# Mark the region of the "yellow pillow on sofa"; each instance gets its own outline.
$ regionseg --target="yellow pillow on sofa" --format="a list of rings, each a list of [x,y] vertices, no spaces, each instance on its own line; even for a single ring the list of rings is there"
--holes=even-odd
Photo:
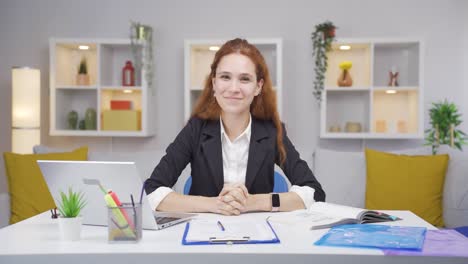
[[[3,153],[9,188],[11,214],[10,225],[43,212],[50,209],[55,208],[55,204],[41,173],[40,169],[36,161],[39,160],[87,160],[88,147],[82,147],[71,152],[61,153],[35,154],[27,154]]]
[[[442,199],[443,187],[449,159],[449,155],[417,156],[398,155],[366,149],[367,182],[366,185],[366,208],[370,209],[393,210],[409,210],[433,225],[441,227],[444,226],[442,215]]]

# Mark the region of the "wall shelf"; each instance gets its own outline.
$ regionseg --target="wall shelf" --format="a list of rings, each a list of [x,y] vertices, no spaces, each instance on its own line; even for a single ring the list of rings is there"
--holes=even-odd
[[[154,99],[145,80],[141,78],[143,71],[139,72],[135,69],[135,86],[122,86],[122,69],[128,60],[132,61],[134,68],[133,52],[143,52],[142,44],[138,44],[133,50],[130,39],[61,39],[51,38],[50,43],[50,136],[96,136],[125,137],[146,137],[155,135],[155,128],[153,119],[148,117],[152,112]],[[110,118],[106,117],[108,126],[104,127],[104,112],[111,111],[111,100],[130,101],[130,112],[134,112],[134,118],[123,118],[119,122],[134,124],[133,128],[109,128]],[[90,108],[96,110],[96,130],[82,130],[69,128],[67,115],[72,110],[77,112],[80,120],[84,119],[86,110]],[[78,85],[76,78],[79,64],[82,58],[86,58],[90,80],[89,85]],[[120,110],[112,109],[113,120],[118,119]],[[88,46],[88,50],[82,50],[78,48],[81,44]]]
[[[422,60],[423,46],[421,40],[397,39],[340,39],[332,44],[332,50],[328,53],[329,59],[325,82],[325,87],[321,104],[321,138],[358,138],[395,139],[420,139],[424,137],[423,126],[423,64]],[[350,73],[354,84],[350,87],[338,87],[337,80],[340,74],[339,63],[346,60],[353,63]],[[389,86],[389,73],[394,66],[398,72],[398,86]],[[361,133],[347,132],[346,126],[349,122],[361,124]],[[340,50],[341,45],[347,45],[352,47],[348,50]]]

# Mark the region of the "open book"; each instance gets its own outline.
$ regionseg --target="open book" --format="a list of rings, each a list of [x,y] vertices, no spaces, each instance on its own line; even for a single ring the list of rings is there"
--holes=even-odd
[[[335,204],[322,202],[315,202],[307,211],[310,215],[311,230],[316,229],[329,228],[337,225],[357,223],[361,224],[401,220],[400,218],[386,214],[381,212]]]
[[[401,220],[400,218],[380,212],[330,203],[320,202],[315,202],[311,207],[306,210],[300,210],[287,213],[283,215],[274,216],[270,218],[272,222],[276,222],[288,224],[300,224],[307,225],[311,230],[327,228],[330,228],[337,225],[358,223],[362,224],[367,223],[371,223],[392,221]]]

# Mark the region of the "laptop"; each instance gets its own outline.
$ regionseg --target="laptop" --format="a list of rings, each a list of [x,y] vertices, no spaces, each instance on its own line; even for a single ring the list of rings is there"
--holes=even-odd
[[[52,196],[57,205],[60,191],[67,192],[70,187],[75,191],[79,191],[83,192],[87,203],[81,214],[83,217],[83,224],[90,225],[107,226],[108,216],[104,195],[97,185],[89,185],[84,183],[85,179],[99,180],[100,184],[106,189],[110,189],[116,194],[122,203],[131,202],[130,194],[133,195],[135,202],[139,202],[141,192],[143,186],[143,182],[138,173],[137,168],[134,162],[69,161],[60,161],[38,160],[38,164]],[[158,230],[189,220],[197,214],[181,213],[170,213],[153,211],[150,207],[145,192],[142,201],[142,229]]]

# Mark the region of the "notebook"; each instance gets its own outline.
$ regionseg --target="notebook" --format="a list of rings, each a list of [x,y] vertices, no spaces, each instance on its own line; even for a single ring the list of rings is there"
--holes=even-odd
[[[139,199],[143,185],[143,181],[140,177],[134,162],[69,161],[49,161],[39,160],[38,163],[53,199],[57,201],[60,191],[66,191],[71,187],[75,191],[83,191],[87,203],[82,212],[83,220],[83,224],[90,225],[107,226],[108,219],[106,205],[102,191],[95,185],[88,185],[83,182],[84,179],[97,179],[105,189],[110,189],[117,194],[121,202],[131,202],[130,194]],[[152,210],[145,195],[143,195],[142,204],[142,225],[143,229],[159,230],[176,224],[188,221],[197,214],[179,213],[170,213],[156,212]]]

